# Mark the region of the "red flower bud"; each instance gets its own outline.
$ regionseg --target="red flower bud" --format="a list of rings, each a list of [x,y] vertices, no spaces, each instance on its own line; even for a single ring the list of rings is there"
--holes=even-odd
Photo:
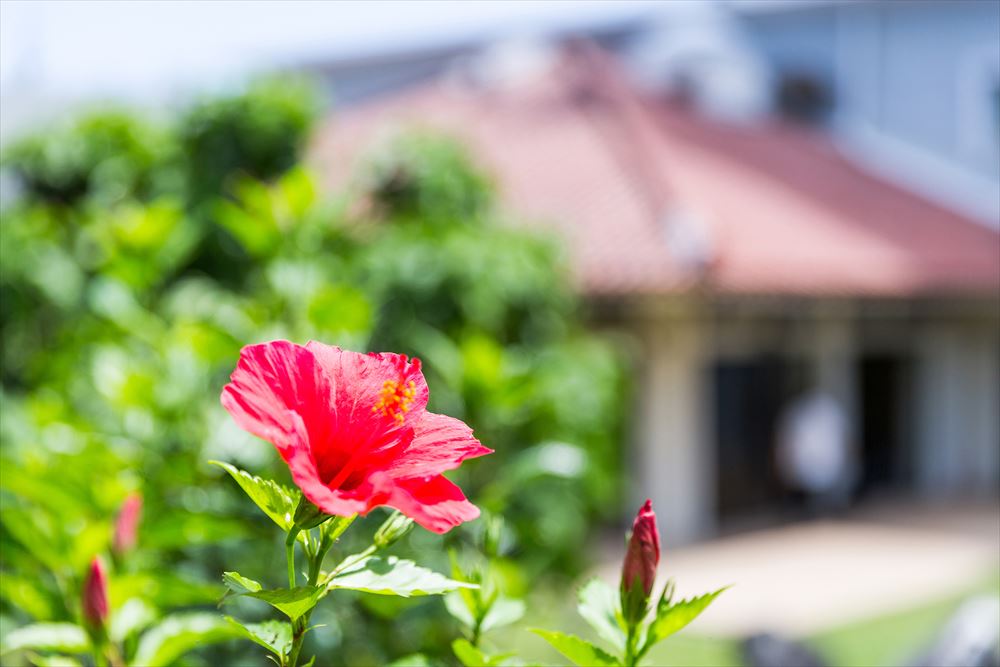
[[[126,498],[121,507],[115,524],[112,549],[116,555],[120,556],[134,547],[137,540],[137,531],[143,503],[142,496],[138,493],[133,493]]]
[[[98,557],[94,557],[83,586],[82,597],[82,610],[84,621],[93,628],[103,628],[109,613],[107,586],[107,580],[103,564]]]
[[[645,614],[653,587],[660,556],[660,543],[655,514],[652,508],[651,501],[647,500],[638,513],[634,521],[623,566],[620,588],[623,612],[629,622],[638,622]]]

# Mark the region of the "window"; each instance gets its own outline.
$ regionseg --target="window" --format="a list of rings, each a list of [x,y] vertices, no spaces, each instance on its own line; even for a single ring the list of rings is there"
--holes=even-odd
[[[775,104],[777,111],[783,116],[794,121],[810,124],[822,124],[828,119],[833,106],[833,96],[829,86],[818,77],[808,73],[786,73],[780,77],[777,86]]]

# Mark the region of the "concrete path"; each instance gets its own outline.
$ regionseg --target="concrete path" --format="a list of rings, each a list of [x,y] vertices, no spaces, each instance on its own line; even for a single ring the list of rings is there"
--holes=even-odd
[[[735,585],[694,623],[691,630],[707,635],[741,637],[764,629],[792,636],[802,636],[851,622],[911,608],[963,592],[1000,570],[1000,509],[992,506],[945,510],[898,511],[884,508],[846,520],[827,520],[802,523],[725,538],[677,550],[666,549],[661,564],[661,577],[674,576],[680,596],[700,594],[730,583]],[[600,571],[605,580],[617,582],[616,558]]]

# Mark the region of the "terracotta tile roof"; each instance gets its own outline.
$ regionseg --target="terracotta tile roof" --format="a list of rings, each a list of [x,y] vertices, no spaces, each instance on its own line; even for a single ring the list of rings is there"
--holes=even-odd
[[[566,239],[580,288],[591,294],[654,293],[706,288],[726,293],[888,296],[1000,292],[1000,234],[854,167],[819,133],[778,124],[750,127],[720,126],[674,104],[647,100],[633,90],[610,57],[589,46],[569,49],[547,73],[514,86],[477,89],[443,80],[356,108],[331,119],[314,145],[314,161],[329,183],[343,182],[361,152],[384,136],[409,127],[441,129],[468,143],[477,159],[495,175],[506,207],[525,223],[555,230]]]

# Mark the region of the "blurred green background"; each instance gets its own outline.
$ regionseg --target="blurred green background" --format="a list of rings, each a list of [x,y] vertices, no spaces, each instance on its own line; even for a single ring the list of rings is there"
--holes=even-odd
[[[176,659],[183,665],[266,664],[261,650],[248,642],[211,643],[227,635],[162,631],[162,618],[199,609],[215,615],[225,569],[278,585],[283,576],[280,536],[209,459],[223,459],[262,476],[287,480],[287,472],[270,445],[239,431],[219,404],[219,393],[245,344],[277,338],[320,341],[358,350],[391,350],[421,357],[431,390],[430,409],[464,419],[497,454],[465,465],[454,477],[477,505],[506,519],[499,568],[505,593],[518,598],[542,579],[558,591],[590,564],[587,544],[602,521],[618,517],[623,402],[628,397],[620,360],[609,343],[582,329],[580,307],[568,286],[563,258],[552,241],[501,225],[491,183],[461,147],[442,137],[411,133],[371,157],[348,192],[320,193],[301,157],[322,102],[306,80],[261,80],[235,95],[203,99],[165,119],[106,109],[83,115],[7,146],[3,167],[19,193],[3,209],[0,267],[0,335],[2,339],[2,500],[0,618],[4,633],[32,622],[78,622],[80,581],[92,556],[108,552],[115,514],[128,492],[141,491],[145,504],[137,550],[113,561],[110,598],[127,648],[158,629],[177,649],[205,644]],[[313,620],[327,627],[310,635],[308,651],[339,655],[348,664],[378,664],[416,651],[453,663],[449,645],[459,632],[439,601],[343,596],[322,605]],[[442,537],[415,530],[401,550],[444,572],[448,567],[445,546],[464,548],[482,530],[481,519]],[[247,619],[270,615],[252,601],[229,611]],[[359,544],[383,517],[378,513],[350,532]],[[24,652],[5,656],[5,662],[32,658]]]

